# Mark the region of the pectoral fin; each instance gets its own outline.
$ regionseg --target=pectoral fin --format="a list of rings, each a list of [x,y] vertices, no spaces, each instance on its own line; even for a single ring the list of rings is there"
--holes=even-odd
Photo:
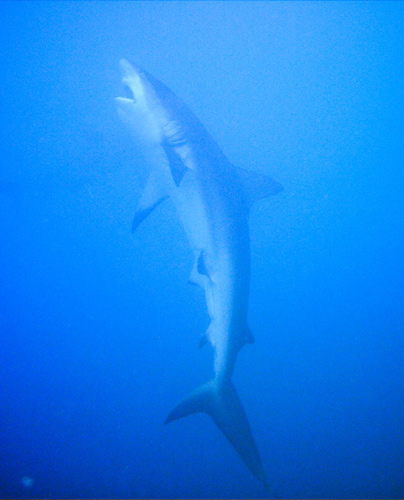
[[[179,186],[184,176],[188,169],[179,156],[173,147],[168,144],[165,140],[162,145],[167,157],[174,182],[177,187]]]
[[[158,177],[158,171],[154,169],[151,173],[138,205],[132,224],[132,232],[134,232],[140,224],[161,202],[165,200],[168,196],[162,186]]]

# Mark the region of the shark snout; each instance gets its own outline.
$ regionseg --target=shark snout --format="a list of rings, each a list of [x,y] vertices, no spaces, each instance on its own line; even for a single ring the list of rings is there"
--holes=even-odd
[[[125,59],[120,59],[120,66],[122,73],[122,82],[124,85],[124,98],[132,100],[136,102],[140,99],[144,98],[144,89],[142,79],[142,75],[140,67],[139,67]]]
[[[121,59],[119,62],[120,68],[122,72],[124,78],[128,78],[138,76],[141,71],[140,67],[133,63],[128,61],[127,59]]]

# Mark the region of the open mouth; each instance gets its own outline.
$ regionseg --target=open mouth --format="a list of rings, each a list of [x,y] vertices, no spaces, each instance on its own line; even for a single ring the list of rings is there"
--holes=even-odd
[[[133,92],[131,90],[128,85],[124,85],[123,92],[122,91],[123,95],[122,97],[124,97],[128,99],[135,100]]]
[[[121,85],[120,97],[118,98],[125,100],[129,100],[135,103],[136,103],[136,99],[133,92],[129,86],[127,84],[123,83],[122,87]]]

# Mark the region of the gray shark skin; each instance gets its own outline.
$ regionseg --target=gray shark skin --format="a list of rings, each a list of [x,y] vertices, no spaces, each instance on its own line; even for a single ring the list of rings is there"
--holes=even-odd
[[[247,343],[253,343],[254,339],[247,325],[247,315],[250,274],[250,247],[248,223],[249,208],[254,201],[280,192],[283,188],[276,180],[232,166],[204,127],[183,102],[168,88],[143,69],[125,60],[121,60],[122,81],[129,90],[130,97],[117,97],[116,101],[119,114],[137,136],[141,136],[149,148],[154,148],[158,158],[138,205],[132,227],[133,231],[166,198],[172,199],[195,256],[195,262],[189,281],[203,287],[211,324],[201,340],[201,345],[209,341],[214,350],[214,378],[186,396],[169,414],[165,423],[199,412],[206,412],[233,446],[252,474],[267,486],[268,480],[244,409],[231,380],[238,352]]]

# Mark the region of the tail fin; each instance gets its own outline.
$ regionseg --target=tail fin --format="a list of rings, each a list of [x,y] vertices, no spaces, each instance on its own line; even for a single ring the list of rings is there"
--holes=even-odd
[[[256,477],[263,483],[265,487],[268,487],[268,481],[248,420],[241,402],[235,388],[231,381],[223,385],[219,385],[215,378],[209,382],[201,386],[190,393],[173,409],[166,419],[165,424],[194,413],[203,412],[208,413],[214,422],[233,446],[252,474]]]

